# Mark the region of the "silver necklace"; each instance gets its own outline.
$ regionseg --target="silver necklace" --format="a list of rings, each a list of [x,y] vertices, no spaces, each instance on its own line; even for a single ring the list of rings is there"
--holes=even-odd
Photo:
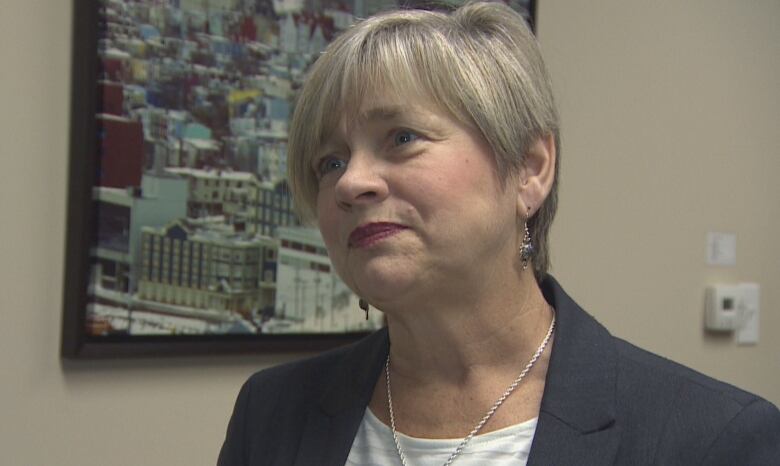
[[[553,317],[550,326],[544,339],[536,351],[522,371],[492,406],[467,436],[463,439],[444,464],[444,466],[449,466],[462,452],[465,447],[472,439],[484,426],[497,410],[512,393],[531,369],[543,353],[554,331],[556,320],[554,310],[553,311]],[[405,454],[403,449],[400,444],[396,427],[391,393],[390,370],[390,354],[388,353],[385,366],[387,399],[389,408],[389,413],[392,433],[397,452],[403,466],[407,466]]]

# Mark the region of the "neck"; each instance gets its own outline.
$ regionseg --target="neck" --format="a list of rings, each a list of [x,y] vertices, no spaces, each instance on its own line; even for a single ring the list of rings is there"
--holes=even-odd
[[[430,300],[408,312],[389,310],[388,315],[393,372],[410,382],[418,380],[428,384],[436,380],[444,384],[463,387],[496,373],[514,373],[536,350],[547,332],[553,315],[530,270],[525,270],[508,283],[485,280],[492,285],[478,291],[470,290],[467,296],[456,293],[445,295],[445,299]]]

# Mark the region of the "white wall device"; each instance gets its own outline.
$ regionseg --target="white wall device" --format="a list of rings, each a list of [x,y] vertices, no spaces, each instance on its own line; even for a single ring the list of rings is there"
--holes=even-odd
[[[737,303],[740,297],[739,285],[729,285],[719,284],[707,287],[705,297],[705,323],[707,329],[718,331],[732,331],[738,329],[737,312]]]
[[[754,344],[758,342],[759,319],[759,285],[755,283],[742,283],[738,284],[719,284],[708,286],[705,292],[705,327],[710,330],[731,332],[735,330],[738,344]]]

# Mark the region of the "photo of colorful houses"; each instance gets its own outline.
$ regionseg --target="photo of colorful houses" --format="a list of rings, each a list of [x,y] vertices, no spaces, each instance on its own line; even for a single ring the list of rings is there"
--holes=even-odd
[[[86,334],[95,337],[117,335],[289,334],[365,333],[382,326],[381,313],[375,311],[367,321],[354,295],[335,274],[318,230],[302,225],[294,211],[286,180],[287,126],[296,89],[300,86],[307,69],[333,38],[357,19],[397,5],[387,0],[99,0],[97,55],[99,60],[97,130],[98,167],[92,192],[96,231],[89,253],[88,305],[86,311]],[[512,6],[528,12],[529,0]]]

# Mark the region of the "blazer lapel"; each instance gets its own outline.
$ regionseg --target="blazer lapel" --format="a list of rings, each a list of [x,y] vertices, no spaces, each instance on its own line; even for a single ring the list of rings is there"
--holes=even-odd
[[[541,412],[531,451],[528,462],[528,466],[563,466],[567,465],[586,466],[590,465],[597,466],[612,464],[618,448],[620,439],[619,427],[609,426],[602,430],[584,433],[546,412]]]
[[[324,388],[322,398],[311,404],[303,430],[295,465],[300,466],[314,465],[318,466],[335,465],[342,466],[345,462],[378,378],[389,348],[389,341],[386,329],[382,329],[349,349],[345,357],[338,360],[338,366],[330,367],[330,377],[323,382]]]
[[[556,309],[557,327],[537,427],[528,462],[528,466],[555,465],[576,465],[580,466],[612,464],[620,442],[620,430],[615,421],[617,356],[612,337],[607,330],[584,311],[567,295],[553,278],[548,276],[541,285],[546,298]]]

